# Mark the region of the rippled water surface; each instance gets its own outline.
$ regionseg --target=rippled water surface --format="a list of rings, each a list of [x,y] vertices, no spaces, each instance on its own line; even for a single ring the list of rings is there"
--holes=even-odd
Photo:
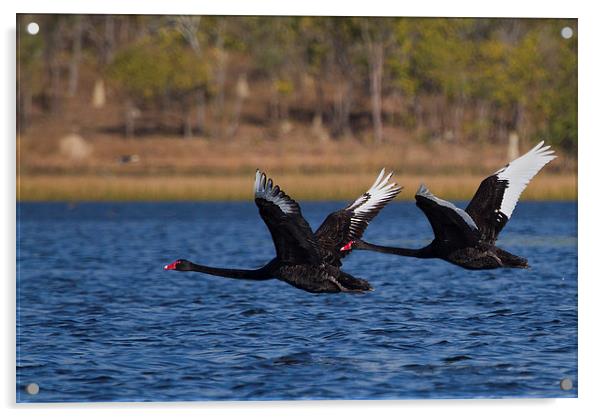
[[[529,259],[532,268],[523,270],[467,271],[438,260],[422,260],[358,251],[347,258],[343,270],[370,281],[376,291],[365,294],[309,294],[277,280],[254,282],[163,270],[163,265],[180,257],[215,266],[257,268],[274,255],[273,243],[252,202],[234,203],[22,203],[18,205],[17,350],[17,401],[121,401],[457,398],[478,397],[575,397],[577,393],[577,244],[575,203],[520,203],[500,237],[499,246]],[[432,233],[422,213],[412,203],[392,203],[369,226],[365,238],[376,243],[416,247],[427,243]],[[315,229],[326,215],[344,203],[302,203],[305,217]],[[28,395],[23,387],[32,382],[39,384],[39,395]],[[573,389],[560,390],[561,378],[572,378]]]

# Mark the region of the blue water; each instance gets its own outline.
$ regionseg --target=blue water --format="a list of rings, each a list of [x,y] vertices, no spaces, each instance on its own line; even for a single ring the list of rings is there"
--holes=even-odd
[[[520,203],[500,237],[499,246],[530,260],[529,270],[467,271],[438,260],[420,260],[359,251],[346,258],[344,270],[371,282],[376,291],[365,294],[309,294],[277,280],[254,282],[163,270],[163,265],[180,257],[215,266],[257,268],[274,255],[272,241],[253,203],[23,203],[18,205],[17,254],[17,398],[18,402],[322,399],[388,399],[510,397],[577,397],[577,216],[575,203]],[[392,203],[369,226],[365,238],[376,243],[416,247],[427,243],[432,233],[422,213],[412,203]],[[315,229],[327,214],[344,203],[302,203],[303,213]],[[28,395],[23,388],[32,381],[41,387],[38,395]],[[572,390],[560,390],[561,378],[572,378]]]

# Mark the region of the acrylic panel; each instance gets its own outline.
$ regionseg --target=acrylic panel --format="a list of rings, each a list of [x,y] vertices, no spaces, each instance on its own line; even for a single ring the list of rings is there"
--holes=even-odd
[[[17,14],[17,296],[16,402],[306,400],[577,397],[577,23],[576,19],[421,18],[93,15]]]

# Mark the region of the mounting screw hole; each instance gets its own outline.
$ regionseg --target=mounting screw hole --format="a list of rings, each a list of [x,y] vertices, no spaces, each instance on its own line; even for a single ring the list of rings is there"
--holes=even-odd
[[[569,39],[572,38],[573,34],[573,30],[572,28],[567,26],[567,27],[562,28],[561,32],[561,36],[565,39]]]
[[[25,389],[28,394],[31,395],[37,395],[39,392],[39,385],[35,383],[31,383],[27,385]]]
[[[571,379],[569,378],[563,378],[560,382],[560,388],[565,391],[571,390],[573,388],[573,384]]]
[[[26,28],[27,32],[31,35],[35,35],[39,32],[39,28],[40,29],[38,24],[34,22],[32,22],[28,24]]]

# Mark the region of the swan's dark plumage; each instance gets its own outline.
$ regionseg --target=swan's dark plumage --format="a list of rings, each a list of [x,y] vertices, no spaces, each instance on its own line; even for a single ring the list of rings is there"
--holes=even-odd
[[[339,244],[352,237],[360,238],[368,223],[384,206],[395,197],[401,189],[394,184],[388,184],[391,174],[384,178],[384,169],[371,188],[353,203],[329,216],[315,234],[303,216],[299,205],[262,172],[256,171],[255,189],[255,202],[273,240],[277,256],[263,267],[256,270],[242,270],[210,267],[185,260],[178,260],[164,268],[169,270],[192,271],[238,279],[262,280],[276,278],[305,291],[317,293],[328,292],[362,292],[372,290],[370,284],[365,280],[353,276],[340,270],[340,258],[345,255],[339,251]]]
[[[550,148],[541,142],[532,149],[482,181],[473,198],[465,210],[460,209],[450,202],[436,197],[422,184],[415,196],[417,206],[424,212],[433,230],[434,240],[427,246],[421,249],[394,248],[381,246],[361,241],[356,242],[351,246],[357,249],[369,250],[399,255],[426,258],[440,258],[467,269],[488,269],[504,267],[527,268],[528,264],[527,260],[498,248],[495,243],[500,232],[508,221],[522,192],[530,181],[545,165],[556,157]]]
[[[271,179],[266,179],[266,175],[258,171],[256,175],[255,192],[255,202],[259,210],[259,214],[267,226],[273,239],[277,257],[280,261],[286,263],[301,264],[305,263],[314,264],[320,263],[321,258],[319,249],[310,226],[302,215],[298,203],[281,190],[278,185],[274,186]]]
[[[436,240],[446,242],[456,242],[462,245],[473,245],[477,243],[479,239],[479,231],[473,220],[464,212],[456,207],[451,203],[436,197],[422,184],[415,196],[417,206],[424,212],[433,230]]]
[[[386,175],[383,169],[372,186],[363,194],[345,208],[334,212],[329,215],[315,232],[316,239],[323,253],[324,261],[334,266],[342,266],[341,259],[351,251],[340,251],[341,246],[350,241],[360,239],[365,231],[369,223],[402,189],[397,184],[389,182],[392,173]]]
[[[508,187],[508,180],[501,180],[494,174],[483,180],[466,209],[466,213],[474,220],[480,232],[480,238],[485,242],[492,244],[496,241],[497,237],[510,218],[500,210],[505,191]]]

